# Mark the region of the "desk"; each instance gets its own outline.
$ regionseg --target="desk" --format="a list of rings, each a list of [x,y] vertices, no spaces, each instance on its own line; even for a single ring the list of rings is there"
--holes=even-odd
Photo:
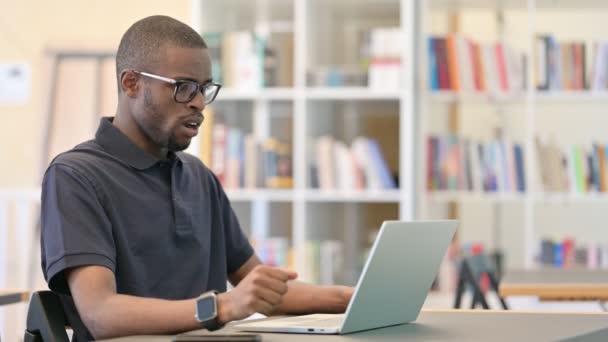
[[[608,327],[608,314],[600,313],[553,313],[477,310],[423,310],[416,322],[340,336],[336,335],[274,334],[266,333],[261,334],[263,342],[285,341],[300,342],[315,340],[322,341],[402,341],[409,339],[423,341],[553,341],[596,331]],[[171,342],[171,336],[136,336],[105,340],[105,342]],[[608,331],[602,332],[599,341],[608,341]],[[230,325],[217,333],[225,333],[234,331]]]
[[[604,301],[608,300],[608,271],[603,270],[569,269],[541,269],[536,270],[508,271],[500,282],[499,289],[499,293],[501,297],[514,296],[535,296],[542,300],[591,300]]]
[[[12,304],[20,302],[27,302],[29,299],[29,291],[18,290],[14,290],[0,289],[0,305]]]

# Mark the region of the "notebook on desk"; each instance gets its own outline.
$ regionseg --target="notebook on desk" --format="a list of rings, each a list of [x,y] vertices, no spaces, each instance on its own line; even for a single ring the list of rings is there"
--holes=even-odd
[[[412,322],[417,318],[445,253],[458,225],[457,221],[385,221],[382,226],[372,248],[345,314],[317,314],[238,324],[235,328],[246,331],[323,334],[343,334]]]

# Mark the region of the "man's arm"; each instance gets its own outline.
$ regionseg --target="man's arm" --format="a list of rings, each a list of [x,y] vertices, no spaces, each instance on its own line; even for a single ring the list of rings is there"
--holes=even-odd
[[[114,274],[110,269],[102,266],[84,266],[71,269],[67,275],[68,284],[77,309],[84,323],[93,336],[97,339],[138,334],[150,334],[173,333],[201,328],[195,318],[195,299],[175,301],[131,296],[116,293],[116,284]]]
[[[267,314],[295,314],[318,313],[340,313],[345,311],[352,296],[354,288],[345,286],[321,286],[290,280],[287,284],[287,291],[281,299],[281,302],[269,312],[261,312]],[[255,254],[235,272],[229,275],[229,280],[235,287],[253,270],[263,264]],[[228,295],[229,293],[223,294]]]
[[[343,313],[346,309],[354,291],[353,287],[341,286],[325,286],[315,285],[297,281],[289,281],[287,293],[283,296],[282,303],[273,314],[298,314],[321,313]]]
[[[139,334],[166,334],[198,329],[200,325],[195,318],[195,299],[183,300],[166,300],[117,294],[114,273],[108,268],[101,266],[84,266],[70,269],[67,274],[68,285],[78,311],[83,322],[96,339]],[[246,263],[235,272],[233,277],[238,277],[240,283],[232,291],[218,295],[219,320],[224,323],[244,318],[256,312],[269,314],[276,309],[287,290],[287,281],[296,277],[296,273],[258,264],[249,268]]]
[[[195,317],[195,299],[181,300],[166,300],[117,294],[115,276],[111,270],[102,266],[82,266],[67,271],[68,285],[80,316],[86,326],[96,339],[139,334],[156,334],[181,332],[201,328]],[[344,312],[352,294],[352,288],[341,286],[319,286],[293,281],[297,275],[293,272],[262,265],[257,256],[253,256],[228,278],[235,287],[232,291],[218,295],[218,318],[222,323],[245,318],[254,313],[259,312],[267,315],[285,313]]]

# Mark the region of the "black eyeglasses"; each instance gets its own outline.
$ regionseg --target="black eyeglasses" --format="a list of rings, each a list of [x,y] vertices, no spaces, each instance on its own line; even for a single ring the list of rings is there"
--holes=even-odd
[[[179,103],[188,103],[192,100],[200,90],[204,98],[205,105],[212,103],[216,97],[222,85],[213,82],[209,82],[202,84],[193,81],[185,80],[177,80],[140,71],[132,70],[134,72],[138,74],[159,80],[175,85],[174,92],[174,100]]]

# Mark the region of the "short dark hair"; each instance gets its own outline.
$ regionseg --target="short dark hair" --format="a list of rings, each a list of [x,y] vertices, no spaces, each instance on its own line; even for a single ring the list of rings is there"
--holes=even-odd
[[[188,25],[171,17],[159,15],[144,18],[134,23],[124,34],[120,42],[116,57],[116,71],[119,84],[121,72],[127,69],[131,69],[149,71],[158,63],[160,55],[167,44],[178,47],[193,48],[208,48],[202,37]]]

